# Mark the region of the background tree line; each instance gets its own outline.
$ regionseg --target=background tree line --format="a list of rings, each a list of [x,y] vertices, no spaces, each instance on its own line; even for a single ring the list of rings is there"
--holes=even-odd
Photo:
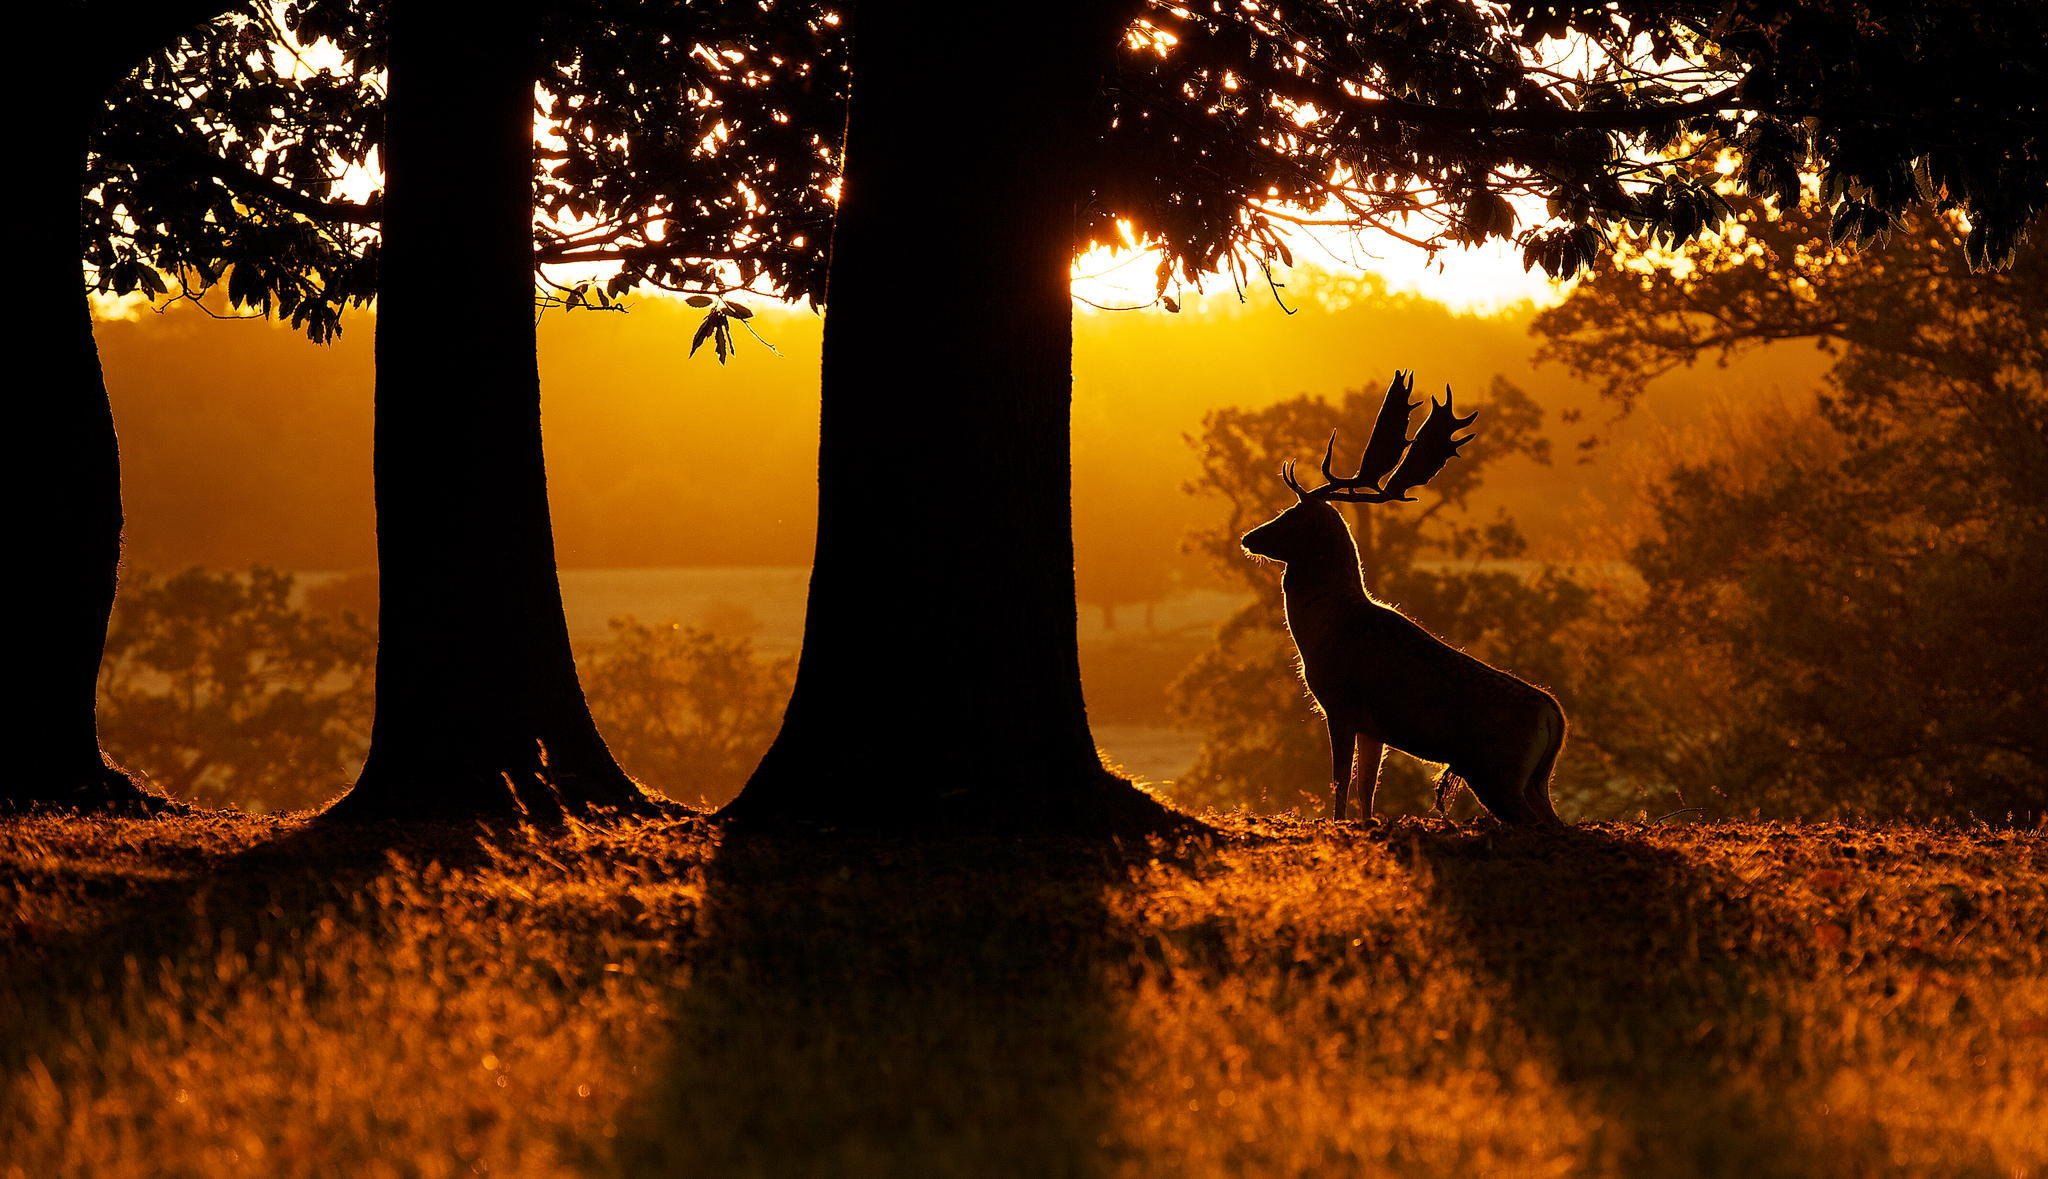
[[[109,749],[129,764],[150,766],[152,785],[173,797],[202,805],[268,811],[320,807],[345,790],[366,756],[372,719],[375,636],[355,594],[297,590],[292,576],[259,567],[243,575],[194,568],[162,579],[145,573],[132,576],[110,634],[100,685],[102,727]],[[608,744],[636,776],[666,784],[682,802],[715,807],[735,795],[772,737],[790,685],[790,661],[761,656],[746,635],[699,626],[657,625],[624,618],[613,621],[611,640],[581,653],[581,671]]]
[[[1691,248],[1686,276],[1625,261],[1599,270],[1535,325],[1545,355],[1601,383],[1619,410],[1649,396],[1665,371],[1807,337],[1832,348],[1835,364],[1814,401],[1730,405],[1624,475],[1627,508],[1610,517],[1596,550],[1618,560],[1518,568],[1527,545],[1508,511],[1475,512],[1471,500],[1506,459],[1553,460],[1541,406],[1500,380],[1484,398],[1479,439],[1413,507],[1354,509],[1354,528],[1372,589],[1474,652],[1554,688],[1575,725],[1558,786],[1567,805],[1594,815],[1682,809],[1767,815],[2020,818],[2043,813],[2048,764],[2039,743],[2048,722],[2038,670],[2048,664],[2039,536],[2048,516],[2048,270],[2030,256],[2006,273],[1954,268],[1959,227],[1943,218],[1917,218],[1861,250],[1835,244],[1816,214],[1746,207],[1740,227]],[[181,797],[270,807],[318,804],[353,772],[368,726],[369,629],[340,608],[295,609],[285,579],[261,571],[247,579],[194,572],[137,586],[113,633],[103,687],[110,744],[164,771],[158,781]],[[1236,538],[1274,509],[1277,464],[1370,417],[1374,394],[1366,390],[1211,414],[1197,440],[1203,474],[1189,489],[1224,512],[1190,547],[1251,597],[1171,691],[1175,718],[1204,735],[1200,759],[1175,792],[1188,802],[1267,809],[1321,805],[1326,754],[1294,669],[1273,572],[1245,559]],[[630,770],[700,803],[731,798],[768,742],[790,686],[788,664],[756,655],[744,636],[620,620],[610,644],[583,653],[584,674],[604,736]],[[1431,770],[1396,756],[1385,788],[1394,809],[1427,808]]]
[[[1549,566],[1524,576],[1460,565],[1523,551],[1511,517],[1475,518],[1459,509],[1494,464],[1514,453],[1544,454],[1539,411],[1511,385],[1495,384],[1475,444],[1416,508],[1355,513],[1369,586],[1473,652],[1555,688],[1574,725],[1559,777],[1559,795],[1590,814],[1680,809],[1790,816],[2037,818],[2048,810],[2048,699],[2043,527],[2048,524],[2048,268],[2032,254],[2004,273],[1973,271],[1958,262],[1964,230],[1953,217],[1914,215],[1862,249],[1850,245],[1809,207],[1785,211],[1743,200],[1739,223],[1686,251],[1681,269],[1639,255],[1604,264],[1533,325],[1543,356],[1597,381],[1623,412],[1668,371],[1786,341],[1813,341],[1836,357],[1816,400],[1729,408],[1634,470],[1601,551],[1621,566]],[[1257,595],[1181,681],[1175,706],[1207,738],[1189,785],[1205,801],[1269,804],[1321,796],[1324,750],[1293,675],[1273,577],[1245,562],[1235,538],[1278,503],[1270,473],[1282,458],[1311,454],[1332,428],[1365,420],[1371,405],[1362,389],[1335,404],[1307,397],[1260,412],[1212,414],[1199,441],[1206,467],[1198,491],[1224,499],[1227,519],[1197,547]],[[1389,786],[1415,806],[1425,776],[1398,764]]]

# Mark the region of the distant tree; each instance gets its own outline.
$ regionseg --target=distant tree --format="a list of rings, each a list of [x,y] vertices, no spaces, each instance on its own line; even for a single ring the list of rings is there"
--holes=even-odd
[[[333,796],[359,765],[368,731],[374,638],[365,622],[352,615],[330,616],[307,612],[294,604],[292,577],[259,567],[245,577],[192,569],[165,579],[133,575],[111,629],[100,681],[103,731],[109,748],[135,764],[150,765],[153,784],[182,799],[259,811],[315,806]]]
[[[653,626],[628,618],[612,620],[610,641],[585,657],[593,713],[623,765],[644,780],[664,784],[671,796],[698,805],[721,805],[738,791],[773,738],[793,673],[793,660],[760,658],[747,637],[680,625]]]
[[[1069,503],[1070,263],[1079,247],[1130,237],[1161,248],[1160,295],[1219,268],[1241,283],[1288,259],[1282,228],[1292,220],[1383,228],[1429,246],[1511,237],[1552,273],[1569,273],[1607,250],[1610,229],[1626,223],[1682,240],[1722,218],[1713,163],[1724,148],[1741,148],[1745,184],[1782,193],[1808,161],[1827,170],[1841,223],[1860,235],[1921,196],[1965,204],[1975,222],[1971,261],[2002,262],[2044,197],[2042,11],[2030,4],[1854,3],[1729,5],[1701,0],[1654,3],[1360,3],[1156,5],[1065,0],[1018,13],[990,5],[949,10],[940,47],[929,14],[887,4],[855,7],[844,193],[832,250],[824,366],[818,546],[796,689],[779,738],[730,814],[768,821],[958,821],[1096,828],[1158,817],[1098,762],[1079,688]],[[903,257],[910,242],[946,248],[950,288],[941,298]],[[930,665],[899,674],[903,637],[932,634]],[[1509,196],[1545,198],[1553,215],[1525,228]],[[1585,52],[1560,58],[1556,37],[1580,36]],[[920,348],[906,365],[904,336],[914,323]]]
[[[1148,628],[1153,606],[1165,595],[1173,583],[1174,568],[1164,555],[1130,543],[1127,537],[1119,536],[1077,555],[1077,595],[1079,600],[1099,607],[1105,629],[1114,630],[1118,628],[1120,607],[1130,605],[1143,606]]]
[[[2048,258],[2029,250],[2006,272],[1971,272],[1958,259],[1969,234],[1953,216],[1911,215],[1861,250],[1842,243],[1812,208],[1780,210],[1741,201],[1741,227],[1696,243],[1684,268],[1610,262],[1534,323],[1546,353],[1631,404],[1669,369],[1789,340],[1812,340],[1836,354],[1816,415],[1787,411],[1761,418],[1725,445],[1683,458],[1646,487],[1648,517],[1629,557],[1647,583],[1634,638],[1638,654],[1683,651],[1701,694],[1689,710],[1667,708],[1665,745],[1686,755],[1633,757],[1636,771],[1771,813],[2039,815],[2048,807],[2048,698],[2040,672],[2048,663],[2048,553],[2040,544],[2048,519]],[[1638,681],[1652,700],[1671,689],[1654,675]]]
[[[1302,396],[1259,410],[1226,409],[1209,413],[1196,440],[1202,470],[1189,492],[1222,499],[1227,511],[1216,527],[1196,534],[1190,542],[1220,576],[1250,592],[1253,598],[1220,626],[1215,645],[1183,673],[1171,690],[1173,716],[1203,734],[1196,765],[1176,782],[1177,796],[1209,806],[1269,809],[1327,804],[1328,748],[1301,681],[1281,611],[1279,576],[1242,553],[1239,537],[1293,501],[1277,474],[1281,461],[1314,457],[1334,429],[1353,446],[1360,445],[1378,407],[1379,391],[1356,389],[1337,402]],[[1559,783],[1561,799],[1585,801],[1602,780],[1587,721],[1603,711],[1599,667],[1590,664],[1576,633],[1596,616],[1594,592],[1562,570],[1540,569],[1525,575],[1489,564],[1521,557],[1527,545],[1510,516],[1476,517],[1469,502],[1500,464],[1515,459],[1549,462],[1540,409],[1518,387],[1497,378],[1486,401],[1476,402],[1482,424],[1473,443],[1431,483],[1418,504],[1345,505],[1369,589],[1468,651],[1553,689],[1573,720],[1572,744]],[[1418,811],[1431,799],[1430,773],[1396,753],[1382,791],[1388,807]]]
[[[192,569],[168,578],[132,574],[113,624],[100,683],[103,731],[115,755],[154,767],[150,783],[184,800],[264,811],[316,807],[337,794],[360,766],[371,728],[374,637],[365,620],[375,613],[374,585],[347,579],[306,588],[301,608],[294,578],[259,567],[245,576]],[[629,618],[612,620],[610,640],[581,653],[595,716],[623,763],[650,779],[670,783],[673,797],[713,806],[735,793],[771,739],[792,671],[790,660],[759,657],[748,638],[677,625],[651,626]]]

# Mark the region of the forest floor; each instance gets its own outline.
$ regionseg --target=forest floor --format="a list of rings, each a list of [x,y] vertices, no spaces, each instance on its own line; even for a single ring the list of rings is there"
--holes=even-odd
[[[699,821],[479,836],[459,830],[332,833],[290,818],[211,816],[154,822],[0,819],[0,1175],[962,1175],[967,1176],[1475,1174],[2048,1174],[2048,837],[2039,832],[1746,824],[1581,827],[1568,836],[1517,835],[1407,819],[1377,829],[1265,820],[1208,843],[1111,848],[1048,840],[741,837]]]

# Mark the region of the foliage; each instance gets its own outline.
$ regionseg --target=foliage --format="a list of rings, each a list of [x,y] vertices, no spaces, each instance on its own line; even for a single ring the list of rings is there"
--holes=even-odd
[[[720,805],[737,793],[774,738],[793,678],[793,660],[758,658],[749,638],[672,624],[656,628],[628,618],[611,621],[611,642],[585,659],[585,681],[593,713],[615,755],[628,772],[680,800],[702,805]]]
[[[1313,455],[1336,429],[1348,445],[1359,446],[1378,406],[1377,393],[1356,388],[1336,403],[1303,395],[1261,410],[1226,409],[1208,414],[1196,440],[1202,471],[1188,491],[1223,498],[1227,514],[1219,527],[1198,533],[1190,541],[1220,576],[1251,591],[1253,599],[1220,627],[1214,647],[1189,667],[1173,688],[1173,713],[1180,722],[1205,734],[1196,765],[1176,786],[1188,798],[1213,806],[1243,804],[1262,809],[1326,806],[1330,765],[1325,734],[1300,681],[1275,571],[1255,564],[1238,546],[1242,534],[1283,507],[1290,497],[1276,474],[1282,461]],[[1558,693],[1575,723],[1566,769],[1571,786],[1587,789],[1597,783],[1582,694],[1596,694],[1599,677],[1572,631],[1595,613],[1595,591],[1560,570],[1545,568],[1525,576],[1498,565],[1524,556],[1525,542],[1508,515],[1475,520],[1468,503],[1490,472],[1511,459],[1549,461],[1540,408],[1520,389],[1497,378],[1479,412],[1475,441],[1431,483],[1416,505],[1344,505],[1370,589],[1449,641]],[[1429,799],[1428,777],[1416,764],[1391,756],[1381,792],[1387,810],[1417,810]]]
[[[217,301],[233,311],[283,317],[317,341],[339,332],[343,310],[367,303],[375,293],[377,202],[355,202],[342,195],[353,170],[368,168],[381,134],[381,81],[370,74],[306,66],[296,47],[285,43],[269,4],[224,5],[225,14],[151,52],[110,89],[92,135],[84,200],[84,256],[98,291],[186,299],[205,309]]]
[[[1083,841],[725,834],[696,821],[502,834],[417,829],[395,850],[387,832],[328,832],[288,820],[210,816],[138,824],[53,818],[0,821],[0,1175],[592,1175],[1441,1175],[2037,1174],[2048,1165],[2041,1041],[2048,1032],[2048,858],[2036,833],[1795,825],[1606,826],[1561,839],[1476,834],[1418,820],[1362,836],[1270,822],[1251,838],[1114,855]]]
[[[1323,0],[1286,4],[1146,3],[1113,87],[1108,179],[1087,229],[1098,242],[1128,234],[1163,249],[1159,291],[1207,272],[1291,263],[1283,227],[1302,222],[1377,228],[1427,247],[1510,239],[1551,275],[1571,274],[1606,254],[1615,233],[1636,232],[1679,243],[1721,222],[1728,211],[1716,165],[1725,153],[1740,161],[1734,179],[1748,194],[1785,201],[1797,195],[1801,169],[1820,171],[1838,236],[1865,241],[1916,201],[1966,211],[1973,226],[1965,250],[1971,267],[2004,266],[2048,194],[2048,68],[2033,50],[2048,34],[2048,14],[2030,0],[1828,0],[1818,3],[1663,0],[1619,6],[1602,0],[1525,0],[1485,5],[1446,0]],[[1540,200],[1547,215],[1523,225],[1524,210]]]
[[[171,795],[190,802],[265,810],[312,806],[332,797],[359,765],[367,737],[374,637],[354,614],[331,617],[310,613],[293,604],[293,577],[258,567],[245,577],[194,568],[162,580],[143,573],[130,576],[111,628],[100,680],[102,734],[108,751]]]
[[[797,299],[820,291],[831,209],[827,187],[836,159],[834,110],[844,97],[837,20],[816,5],[783,0],[756,6],[623,2],[548,6],[537,105],[543,138],[535,165],[536,267],[544,306],[612,309],[619,294],[643,285],[675,290],[769,291]],[[216,301],[235,312],[284,315],[318,341],[339,331],[341,310],[374,297],[380,201],[374,167],[383,132],[384,6],[352,0],[293,0],[238,7],[154,53],[112,91],[89,164],[86,254],[103,292]],[[616,264],[616,273],[602,283],[553,281],[551,267]],[[736,304],[721,302],[708,318],[728,354]],[[364,183],[373,191],[360,201],[342,193]]]
[[[1157,246],[1161,302],[1178,307],[1168,289],[1222,271],[1238,284],[1292,260],[1285,229],[1310,222],[1380,229],[1430,248],[1500,239],[1518,242],[1529,265],[1568,275],[1603,258],[1618,235],[1649,234],[1675,244],[1719,225],[1731,210],[1716,161],[1731,152],[1744,192],[1794,202],[1802,169],[1818,170],[1839,240],[1869,241],[1916,201],[1966,212],[1972,228],[1960,244],[1971,267],[2006,265],[2048,194],[2044,65],[2030,47],[2048,39],[2048,15],[2028,0],[1844,0],[1728,6],[1716,0],[1662,0],[1644,5],[1317,0],[1295,5],[1133,3],[1127,48],[1106,88],[1082,239]],[[804,0],[746,5],[608,2],[549,7],[538,102],[546,136],[536,162],[537,262],[549,306],[608,308],[635,287],[821,299],[847,86],[848,24],[834,8]],[[381,133],[383,8],[353,0],[241,6],[155,55],[114,91],[95,144],[87,252],[104,291],[203,295],[224,281],[228,306],[284,315],[319,339],[337,330],[340,309],[373,293],[377,199],[344,200],[338,183],[363,176]],[[555,264],[618,264],[602,285],[548,279]],[[338,50],[339,68],[306,68],[304,50]],[[722,302],[705,321],[722,345],[732,341]],[[1566,62],[1556,50],[1566,35],[1586,50]],[[1547,215],[1523,223],[1538,199]]]
[[[834,7],[811,0],[768,0],[747,4],[702,3],[691,0],[603,0],[551,7],[540,103],[550,138],[536,176],[536,208],[555,222],[539,222],[539,256],[545,264],[619,263],[604,289],[611,297],[641,287],[681,291],[773,293],[791,299],[821,300],[846,93],[844,29]],[[731,346],[730,322],[749,318],[739,305],[721,300],[707,315],[723,361]]]
[[[1628,401],[1668,368],[1796,337],[1816,340],[1838,356],[1816,410],[1762,414],[1720,446],[1683,457],[1644,488],[1647,502],[1630,557],[1647,584],[1634,632],[1635,652],[1684,652],[1704,696],[1696,713],[1673,720],[1687,757],[1661,767],[1666,778],[1772,813],[2038,815],[2048,809],[2048,700],[2040,676],[2048,661],[2048,556],[2039,544],[2048,513],[2048,263],[2032,251],[2007,273],[1969,273],[1954,261],[1965,231],[1947,218],[1908,218],[1886,242],[1857,251],[1835,243],[1819,217],[1754,210],[1744,229],[1692,253],[1689,270],[1607,268],[1535,323],[1549,353]]]

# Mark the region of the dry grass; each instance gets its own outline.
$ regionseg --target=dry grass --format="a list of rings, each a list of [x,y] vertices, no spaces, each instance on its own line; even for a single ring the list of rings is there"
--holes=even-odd
[[[1750,825],[1584,829],[1569,838],[1490,835],[1409,821],[1381,831],[1271,824],[1266,839],[1115,853],[1057,842],[743,838],[693,823],[477,838],[457,831],[413,832],[399,848],[277,820],[216,817],[155,823],[0,820],[0,1175],[974,1175],[2048,1173],[2048,859],[2040,833]]]

